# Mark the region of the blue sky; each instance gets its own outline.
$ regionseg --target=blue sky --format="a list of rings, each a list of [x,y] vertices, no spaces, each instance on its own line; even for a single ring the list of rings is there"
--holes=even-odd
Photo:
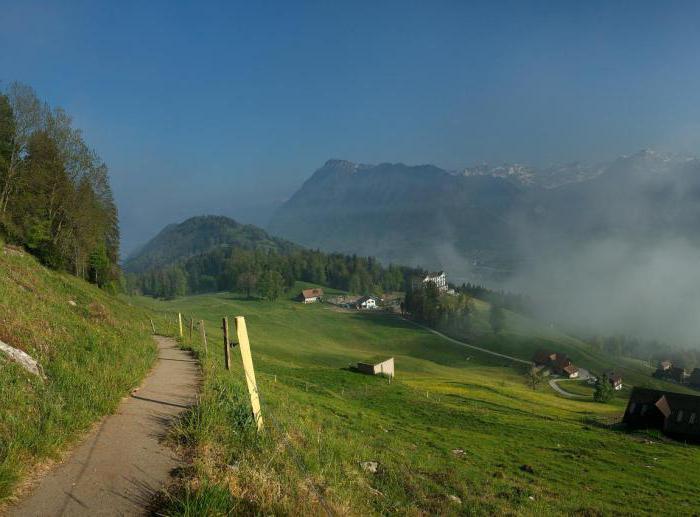
[[[0,80],[31,83],[42,98],[68,109],[88,141],[108,163],[121,214],[125,250],[147,239],[164,225],[199,213],[222,213],[248,222],[263,223],[274,205],[290,195],[317,168],[331,157],[363,162],[431,163],[451,169],[479,162],[521,162],[539,165],[570,160],[599,161],[647,147],[700,154],[700,3],[643,1],[433,2],[271,2],[81,1],[45,2],[0,0]]]

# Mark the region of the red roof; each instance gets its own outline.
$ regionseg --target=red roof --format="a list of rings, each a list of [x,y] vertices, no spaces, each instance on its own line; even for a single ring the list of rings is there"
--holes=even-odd
[[[301,293],[302,297],[306,299],[319,297],[323,296],[323,290],[319,288],[313,288],[311,289],[304,289]]]

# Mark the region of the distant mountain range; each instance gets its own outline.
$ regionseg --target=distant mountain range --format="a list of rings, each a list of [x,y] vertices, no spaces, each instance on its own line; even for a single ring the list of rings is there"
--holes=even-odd
[[[521,265],[566,247],[596,239],[620,236],[641,241],[671,235],[697,241],[700,215],[700,160],[645,150],[604,164],[592,166],[576,163],[540,169],[517,164],[498,166],[479,165],[459,171],[447,171],[431,165],[411,166],[396,164],[363,165],[341,160],[330,160],[313,174],[293,196],[277,210],[268,227],[270,232],[307,246],[325,250],[376,256],[383,261],[422,266],[432,269],[445,268],[455,276],[479,280],[491,280],[508,276]]]
[[[197,216],[178,224],[170,224],[144,246],[128,257],[123,265],[127,272],[139,273],[151,269],[169,266],[196,255],[203,254],[218,248],[234,247],[252,250],[273,250],[283,254],[298,247],[288,241],[270,236],[265,230],[252,225],[241,224],[232,219],[222,216]]]

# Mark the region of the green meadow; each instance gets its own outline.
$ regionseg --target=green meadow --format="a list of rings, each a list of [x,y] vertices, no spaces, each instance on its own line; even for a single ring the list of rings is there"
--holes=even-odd
[[[177,515],[249,513],[264,514],[484,514],[529,515],[547,513],[590,515],[663,513],[694,514],[700,497],[700,448],[663,439],[656,433],[628,433],[614,425],[624,411],[625,401],[621,395],[608,404],[562,398],[543,382],[535,391],[526,385],[525,366],[464,348],[390,314],[345,312],[324,304],[303,305],[288,299],[273,302],[251,300],[229,293],[188,297],[166,302],[141,297],[131,302],[168,315],[168,325],[158,331],[173,333],[176,312],[205,322],[209,351],[205,351],[197,328],[190,340],[187,324],[182,346],[191,347],[202,363],[205,379],[200,403],[179,422],[170,438],[192,461],[159,501],[160,512]],[[266,430],[258,436],[252,425],[238,349],[234,348],[232,371],[224,370],[221,317],[246,316]],[[509,315],[507,331],[492,340],[493,349],[526,357],[545,340],[578,358],[590,357],[595,366],[610,367],[604,359],[586,350],[584,344],[516,315]],[[349,366],[372,357],[395,357],[397,374],[394,380],[355,373]],[[646,381],[646,372],[630,365],[631,376]]]

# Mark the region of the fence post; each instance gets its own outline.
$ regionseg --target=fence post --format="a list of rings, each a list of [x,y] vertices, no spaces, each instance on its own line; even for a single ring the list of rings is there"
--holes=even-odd
[[[156,331],[154,323],[152,319],[150,319],[150,321],[152,328],[153,334],[156,334]]]
[[[230,370],[230,364],[231,366],[230,357],[229,334],[228,321],[227,317],[224,317],[222,324],[224,339],[224,356],[225,366],[226,370]]]
[[[202,336],[203,344],[204,344],[205,354],[209,355],[208,354],[208,347],[206,333],[205,327],[204,320],[200,320],[200,324]]]
[[[258,431],[262,431],[263,425],[259,396],[255,375],[247,330],[244,316],[237,316],[235,320],[238,342],[240,348],[243,366],[247,385],[250,396],[253,415]]]
[[[193,331],[193,327],[194,323],[193,316],[192,317],[191,315],[190,320],[189,336],[190,342],[192,339]]]
[[[178,312],[178,319],[179,331],[179,335],[182,339],[183,336],[183,333],[182,316],[180,312]]]

